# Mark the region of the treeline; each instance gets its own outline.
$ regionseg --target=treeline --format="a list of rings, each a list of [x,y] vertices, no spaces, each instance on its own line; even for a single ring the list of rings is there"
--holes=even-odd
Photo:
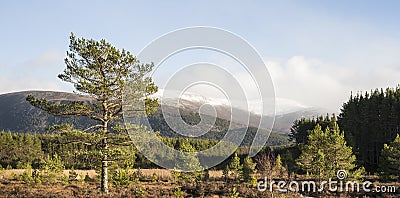
[[[64,167],[68,169],[74,168],[87,170],[92,169],[98,169],[101,164],[101,137],[94,133],[88,133],[73,129],[63,132],[31,134],[27,133],[16,133],[0,131],[0,165],[5,168],[23,168],[29,165],[33,168],[38,168],[45,158],[57,155],[63,163]],[[160,168],[150,161],[144,156],[136,150],[135,146],[130,142],[130,138],[126,135],[118,135],[109,140],[111,145],[109,150],[112,160],[121,167],[148,168]],[[203,139],[181,138],[159,137],[167,146],[177,149],[182,145],[182,142],[188,143],[196,151],[201,151],[210,148],[220,141]],[[273,134],[270,140],[276,144],[280,144],[281,137],[275,138]],[[222,169],[225,163],[217,167]],[[241,150],[247,150],[244,146]],[[210,157],[217,157],[215,156],[207,156]]]
[[[153,131],[159,131],[161,136],[165,137],[176,138],[184,138],[186,137],[176,132],[170,128],[170,124],[174,125],[172,128],[183,128],[182,126],[177,125],[178,122],[172,122],[167,124],[165,120],[164,115],[159,108],[156,112],[148,117],[149,123]],[[230,121],[216,117],[214,126],[210,126],[210,131],[201,136],[195,139],[214,140],[218,141],[223,139],[231,125],[233,126],[232,132],[241,131],[246,127],[239,124],[231,123]],[[168,115],[178,120],[183,119],[187,123],[191,125],[197,125],[200,121],[200,115],[197,113],[186,111],[180,111],[181,115]],[[291,143],[286,136],[272,132],[269,136],[267,141],[266,146],[274,146],[287,145]],[[255,127],[247,127],[245,136],[241,142],[241,146],[250,146],[253,141],[258,129]],[[203,115],[205,119],[209,119],[213,120],[213,117],[207,115]]]
[[[350,97],[349,101],[345,103],[338,118],[338,122],[340,126],[345,132],[345,136],[348,143],[352,146],[360,164],[363,164],[368,171],[376,172],[380,161],[381,151],[386,143],[388,144],[395,139],[396,135],[400,133],[400,87],[376,90],[363,94],[359,93]]]
[[[52,156],[57,155],[61,160],[67,169],[73,168],[78,169],[98,169],[101,162],[101,137],[94,133],[88,133],[76,130],[72,130],[67,132],[44,134],[15,133],[0,131],[0,165],[5,168],[23,168],[29,165],[37,169],[47,156]],[[110,139],[111,146],[108,151],[110,156],[110,160],[121,167],[150,168],[157,168],[159,167],[148,160],[136,150],[135,146],[130,141],[129,135],[118,135]],[[167,145],[174,148],[178,148],[183,142],[187,143],[197,151],[206,150],[219,142],[214,140],[172,138],[160,137],[163,142]]]
[[[327,129],[338,128],[343,133],[346,144],[345,145],[350,147],[355,156],[355,164],[359,167],[364,167],[366,171],[371,174],[392,175],[400,177],[400,166],[399,162],[400,158],[398,139],[400,132],[400,87],[391,88],[372,91],[364,94],[351,95],[350,99],[343,105],[339,117],[335,115],[308,119],[304,118],[295,121],[291,129],[290,139],[297,143],[292,149],[297,151],[298,156],[294,156],[295,159],[304,153],[304,147],[310,144],[310,140],[314,130],[319,126],[321,132]]]

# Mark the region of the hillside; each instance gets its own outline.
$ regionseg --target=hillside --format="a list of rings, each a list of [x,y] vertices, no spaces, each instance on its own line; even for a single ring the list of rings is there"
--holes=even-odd
[[[227,102],[222,101],[217,99],[216,101],[212,101],[212,99],[197,95],[191,94],[189,95],[181,95],[185,97],[179,99],[179,108],[181,109],[181,113],[184,112],[198,112],[200,107],[204,104],[212,104],[215,109],[215,113],[213,110],[208,110],[202,111],[203,114],[211,116],[216,113],[218,118],[221,118],[227,120],[231,120],[234,124],[233,128],[237,128],[237,126],[244,126],[249,125],[249,126],[266,130],[271,130],[271,124],[274,120],[272,131],[284,135],[288,135],[291,127],[294,121],[301,118],[311,118],[320,116],[325,115],[328,111],[324,109],[318,108],[296,108],[295,110],[282,113],[276,115],[275,118],[270,115],[260,115],[253,112],[248,112],[242,109],[228,106]],[[167,98],[162,100],[163,104],[167,106],[174,106],[176,103],[176,99]],[[265,121],[259,126],[261,117]],[[249,122],[247,125],[247,117],[249,117]]]
[[[90,120],[85,118],[63,117],[57,117],[49,115],[45,112],[38,109],[32,106],[25,100],[26,96],[31,95],[42,98],[46,98],[52,101],[68,101],[75,100],[88,101],[88,98],[77,95],[76,94],[60,92],[42,91],[23,91],[25,92],[20,92],[4,94],[0,95],[0,130],[10,131],[15,132],[45,132],[45,128],[50,125],[65,123],[70,123],[83,128],[91,124],[93,122]]]
[[[25,99],[27,95],[32,95],[45,98],[49,100],[62,102],[74,100],[87,101],[90,100],[86,97],[71,93],[44,91],[26,91],[0,95],[0,130],[16,132],[46,132],[46,127],[56,124],[71,123],[77,128],[84,129],[93,124],[93,121],[86,118],[64,117],[58,117],[52,116],[30,105]],[[216,107],[218,118],[216,118],[216,124],[212,127],[210,132],[200,137],[204,139],[221,139],[226,132],[230,124],[232,130],[243,128],[247,124],[240,122],[244,120],[242,117],[248,113],[237,109],[234,111],[239,112],[238,116],[234,116],[232,124],[227,119],[231,116],[226,113],[228,107],[221,105]],[[287,135],[294,120],[304,116],[314,116],[321,115],[316,111],[310,111],[306,110],[280,115],[276,117],[273,131],[283,135],[272,133],[268,145],[287,144]],[[199,120],[199,116],[196,112],[201,104],[196,101],[185,100],[180,108],[180,115],[172,115],[178,118],[182,117],[188,124],[196,124]],[[179,134],[174,133],[167,124],[164,119],[160,109],[156,113],[148,118],[153,129],[161,132],[161,135],[169,137],[179,137]],[[250,144],[255,133],[255,126],[260,116],[250,112],[250,127],[244,141],[246,145]],[[263,119],[273,119],[265,115]],[[260,129],[266,129],[262,125]]]

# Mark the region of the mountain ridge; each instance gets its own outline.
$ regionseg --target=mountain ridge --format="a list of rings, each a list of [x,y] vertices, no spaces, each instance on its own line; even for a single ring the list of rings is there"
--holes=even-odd
[[[72,93],[60,92],[54,91],[22,91],[3,94],[0,95],[0,130],[6,130],[24,132],[43,132],[46,127],[51,124],[57,124],[65,122],[71,123],[77,126],[90,126],[93,121],[84,118],[64,117],[57,117],[49,115],[45,112],[38,109],[30,105],[25,99],[27,95],[32,95],[36,97],[45,98],[52,101],[68,101],[72,100],[89,101],[92,100],[88,97]],[[249,126],[259,128],[266,130],[271,130],[268,126],[257,126],[259,119],[274,119],[270,116],[261,116],[253,113],[238,109],[235,110],[237,114],[229,114],[226,106],[220,105],[216,105],[215,108],[218,115],[216,117],[223,119],[232,121],[235,128],[238,128],[244,126]],[[309,108],[303,110],[275,116],[275,120],[273,130],[275,132],[286,135],[290,132],[290,128],[294,120],[304,117],[315,117],[323,114],[317,109]],[[203,103],[196,101],[182,100],[184,104],[180,107],[180,111],[194,112],[194,113],[198,112]],[[250,115],[249,125],[240,121],[246,120],[246,115]],[[200,113],[210,116],[214,116],[211,112],[203,111]],[[228,118],[233,117],[232,120]]]

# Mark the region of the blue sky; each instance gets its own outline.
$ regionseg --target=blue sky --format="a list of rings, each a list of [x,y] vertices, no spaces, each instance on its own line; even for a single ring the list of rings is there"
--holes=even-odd
[[[54,90],[73,91],[71,86],[58,80],[56,76],[64,69],[63,59],[68,48],[68,39],[70,32],[74,32],[77,36],[98,39],[104,38],[118,47],[126,49],[136,54],[152,40],[175,29],[191,26],[211,26],[225,29],[241,36],[256,48],[267,64],[275,84],[277,96],[305,106],[313,106],[324,107],[335,112],[348,97],[350,92],[363,91],[380,87],[395,86],[400,83],[400,11],[400,1],[308,1],[189,1],[62,1],[30,1],[23,3],[12,1],[0,3],[0,22],[1,26],[0,37],[1,48],[0,59],[0,93],[27,90]]]

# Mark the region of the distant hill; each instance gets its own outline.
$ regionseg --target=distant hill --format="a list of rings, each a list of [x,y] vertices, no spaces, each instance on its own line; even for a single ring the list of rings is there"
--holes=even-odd
[[[301,118],[315,118],[322,115],[323,117],[329,111],[317,108],[304,108],[304,109],[288,113],[277,115],[275,116],[275,120],[273,130],[275,132],[283,134],[288,134],[290,131],[291,126],[292,126],[294,121]]]
[[[89,101],[89,99],[72,93],[45,91],[25,91],[23,92],[9,93],[0,95],[0,130],[16,132],[27,132],[31,133],[38,132],[45,132],[46,127],[51,125],[65,123],[70,123],[83,128],[93,123],[90,119],[85,118],[63,117],[57,117],[49,115],[45,112],[32,106],[25,99],[29,94],[39,98],[46,98],[52,101],[70,101],[74,100]]]
[[[16,132],[41,133],[46,131],[46,127],[56,124],[69,123],[80,129],[84,129],[94,124],[94,121],[83,117],[57,117],[49,115],[47,113],[32,106],[25,100],[26,96],[31,95],[41,98],[45,98],[52,101],[58,101],[62,102],[73,101],[91,101],[89,98],[72,93],[45,91],[26,91],[22,92],[10,93],[0,95],[0,130]],[[308,109],[304,110],[285,114],[276,117],[273,131],[282,134],[272,133],[269,140],[269,145],[287,144],[287,135],[294,120],[305,116],[309,117],[321,115],[318,110]],[[246,126],[246,123],[241,123],[242,117],[249,113],[242,110],[235,110],[241,113],[235,115],[232,123],[228,122],[230,115],[226,113],[228,107],[221,105],[216,107],[217,113],[216,124],[212,127],[210,132],[200,137],[206,139],[221,139],[226,132],[230,124],[232,130],[237,130]],[[196,112],[201,104],[197,101],[193,101],[185,100],[180,108],[180,115],[172,115],[172,117],[183,118],[187,123],[194,124],[199,121],[200,117]],[[172,130],[165,121],[159,108],[157,112],[149,117],[150,124],[154,130],[160,131],[162,136],[175,137],[180,136]],[[251,116],[250,121],[250,127],[244,141],[246,145],[250,144],[255,134],[257,128],[253,127],[260,116],[250,113]],[[264,115],[264,119],[271,119],[273,118]],[[167,105],[167,108],[174,108]],[[209,119],[212,116],[208,115]]]
[[[266,130],[271,130],[271,126],[272,120],[274,120],[273,127],[272,131],[277,133],[286,135],[289,134],[291,126],[292,126],[294,121],[301,118],[311,118],[320,116],[325,114],[329,111],[319,108],[298,108],[294,111],[278,114],[275,116],[275,120],[271,115],[259,115],[255,113],[246,111],[238,108],[232,108],[222,101],[209,101],[213,99],[191,94],[189,95],[184,95],[183,99],[179,99],[179,108],[184,111],[191,112],[198,112],[200,107],[204,104],[213,104],[214,107],[218,118],[230,120],[237,125],[242,126],[248,126],[259,128]],[[163,100],[163,104],[169,106],[173,106],[175,99],[168,98]],[[204,111],[201,113],[212,116],[215,112],[210,110],[211,111]],[[259,121],[261,118],[267,122],[265,122],[259,126]],[[249,117],[249,122],[247,125],[247,117]]]
[[[241,145],[243,146],[247,146],[251,145],[257,131],[257,128],[253,127],[248,128],[244,125],[236,123],[231,123],[227,120],[220,118],[216,118],[215,124],[211,128],[209,132],[197,138],[206,139],[219,140],[223,139],[229,128],[230,125],[232,132],[242,131],[247,128],[245,137],[243,139]],[[177,133],[172,130],[170,125],[168,125],[163,117],[163,115],[159,109],[155,114],[149,116],[149,121],[152,129],[156,131],[160,131],[161,136],[172,137],[185,137]],[[288,137],[287,135],[280,134],[272,132],[269,137],[267,143],[268,146],[273,146],[284,145],[289,144]],[[181,116],[183,120],[187,123],[192,124],[196,124],[199,122],[200,118],[199,114],[189,111],[185,110],[181,110],[181,115],[176,115],[172,115],[176,119],[180,119]],[[177,122],[172,122],[173,126],[171,126],[179,129],[179,125],[174,125]],[[211,119],[211,116],[204,115],[205,119]]]

